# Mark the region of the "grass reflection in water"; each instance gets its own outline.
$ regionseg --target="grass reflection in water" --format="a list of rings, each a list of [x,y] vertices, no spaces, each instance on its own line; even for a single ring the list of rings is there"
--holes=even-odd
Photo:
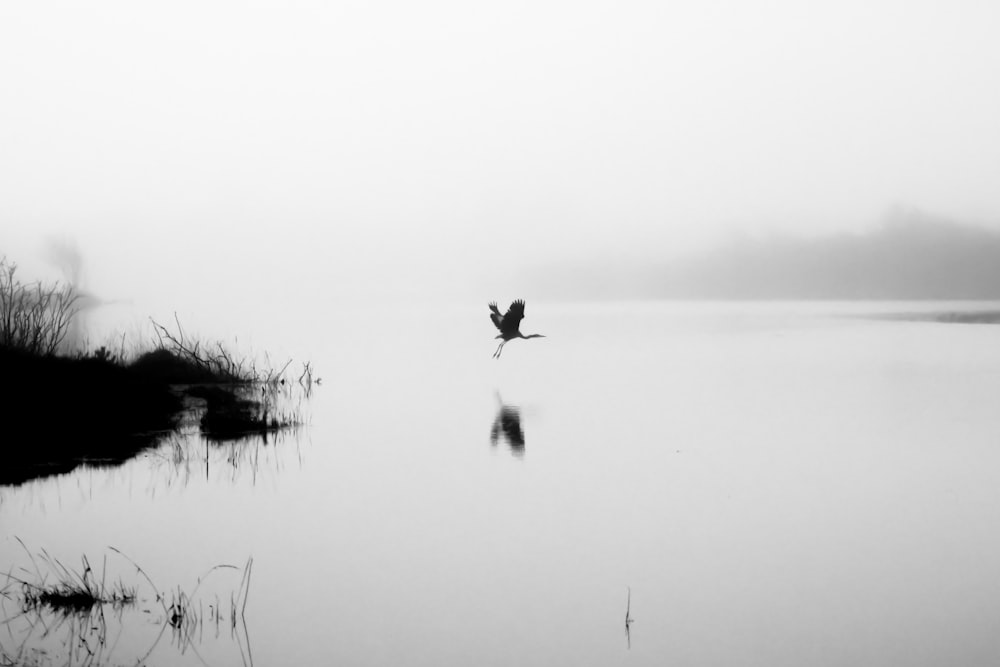
[[[91,666],[146,663],[154,656],[171,664],[186,663],[190,657],[196,664],[209,664],[204,655],[227,655],[226,664],[233,664],[236,653],[244,666],[253,664],[245,616],[254,560],[250,556],[242,567],[224,564],[211,567],[188,589],[177,586],[164,590],[157,587],[148,573],[115,547],[107,547],[98,572],[84,554],[78,566],[68,566],[43,549],[34,555],[18,537],[25,554],[25,563],[6,572],[0,590],[0,610],[3,632],[0,636],[0,665],[44,665],[73,664]],[[231,586],[223,588],[215,580],[228,576]],[[212,579],[211,591],[202,585]],[[220,591],[228,591],[228,600],[220,596]]]

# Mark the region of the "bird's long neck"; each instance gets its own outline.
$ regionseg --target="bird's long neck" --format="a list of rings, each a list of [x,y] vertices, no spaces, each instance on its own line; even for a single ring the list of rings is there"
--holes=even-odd
[[[532,334],[528,335],[521,335],[521,338],[528,339],[532,338],[545,337],[544,335],[540,334]]]

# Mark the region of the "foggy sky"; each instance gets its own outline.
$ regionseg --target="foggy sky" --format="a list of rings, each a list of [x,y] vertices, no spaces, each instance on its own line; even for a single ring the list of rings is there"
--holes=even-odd
[[[1000,68],[1000,6],[996,3],[865,0],[833,3],[769,2],[532,2],[528,3],[408,2],[255,3],[9,2],[0,4],[0,252],[43,272],[45,239],[70,238],[80,245],[90,289],[111,298],[174,302],[174,308],[252,307],[255,301],[309,302],[372,295],[403,298],[428,292],[507,300],[527,266],[592,257],[624,262],[685,255],[740,234],[858,232],[874,227],[888,208],[901,205],[995,227],[1000,219],[1000,97],[995,81]]]

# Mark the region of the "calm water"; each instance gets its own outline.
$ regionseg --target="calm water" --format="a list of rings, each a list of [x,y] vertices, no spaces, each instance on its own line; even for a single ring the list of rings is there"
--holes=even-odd
[[[108,546],[122,550],[163,590],[181,587],[202,605],[199,635],[181,641],[153,602],[109,618],[105,664],[194,664],[507,665],[886,665],[997,664],[1000,653],[1000,327],[872,320],[841,316],[890,306],[571,305],[529,304],[522,331],[545,333],[548,339],[510,342],[497,362],[485,305],[465,303],[429,317],[419,311],[362,309],[350,314],[350,332],[337,332],[333,318],[318,315],[314,334],[295,333],[325,380],[305,409],[312,424],[276,442],[207,448],[200,440],[175,442],[112,470],[89,469],[0,491],[0,567],[34,568],[21,543],[77,569],[82,556],[143,589],[145,580]],[[2,598],[0,648],[38,664],[82,663],[73,624],[50,618],[29,630],[14,601]],[[243,566],[251,556],[254,568],[244,622],[231,627],[228,606],[241,570],[208,570],[219,563]],[[628,586],[634,622],[627,638],[624,621]],[[206,621],[210,604],[223,607],[223,622]]]

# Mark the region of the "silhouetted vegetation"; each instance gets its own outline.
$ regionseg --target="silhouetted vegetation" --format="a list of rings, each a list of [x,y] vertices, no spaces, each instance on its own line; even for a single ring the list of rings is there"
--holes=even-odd
[[[116,353],[103,346],[92,353],[56,353],[74,315],[72,290],[55,285],[21,284],[15,276],[15,266],[0,258],[0,317],[4,318],[0,326],[0,402],[7,417],[0,457],[0,484],[19,483],[35,477],[66,472],[85,462],[93,464],[120,464],[178,427],[182,411],[193,406],[202,410],[200,426],[207,437],[217,441],[266,434],[292,425],[293,417],[276,413],[275,391],[286,384],[287,363],[277,369],[241,358],[219,342],[208,344],[188,336],[175,316],[176,331],[152,321],[156,337],[153,349],[134,353],[134,358],[126,361],[123,349]],[[313,381],[311,367],[306,363],[297,383],[309,388]]]
[[[249,655],[249,641],[246,632],[245,616],[254,559],[249,558],[242,569],[232,565],[216,565],[203,574],[191,590],[175,587],[165,592],[157,588],[152,579],[138,564],[112,546],[113,560],[124,561],[125,569],[135,574],[136,582],[127,583],[121,579],[109,579],[107,554],[96,571],[85,554],[76,568],[64,564],[44,550],[33,555],[18,537],[31,567],[13,567],[0,575],[0,601],[12,600],[16,610],[2,608],[5,630],[0,641],[0,665],[35,664],[34,659],[43,654],[47,659],[36,664],[55,664],[56,655],[67,664],[99,665],[132,663],[142,665],[165,636],[171,637],[171,645],[182,652],[203,639],[205,626],[215,629],[216,638],[220,636],[219,630],[228,626],[241,654]],[[119,643],[107,641],[114,634],[120,635],[128,626],[140,631],[143,623],[161,627],[141,656],[115,651]],[[239,575],[239,586],[229,594],[228,605],[216,595],[206,604],[197,596],[202,584],[209,576],[220,570],[230,570]]]
[[[35,354],[53,354],[58,350],[68,331],[70,322],[75,314],[78,295],[72,286],[57,284],[44,285],[40,282],[27,284],[19,281],[15,276],[17,266],[0,257],[0,347],[16,349]]]
[[[163,370],[170,367],[183,376],[173,381],[190,383],[203,382],[244,384],[252,383],[268,385],[283,382],[283,376],[290,363],[290,359],[279,370],[268,366],[258,367],[255,360],[247,360],[233,354],[219,341],[207,344],[187,336],[175,314],[176,334],[155,321],[151,320],[158,339],[158,348],[144,356],[155,355],[155,360]]]
[[[254,435],[260,435],[266,439],[268,433],[274,432],[293,424],[294,420],[287,416],[280,416],[274,412],[274,387],[263,386],[258,393],[254,389],[244,390],[210,385],[189,388],[189,395],[205,400],[205,408],[200,421],[201,432],[210,440],[219,441],[235,440]]]
[[[70,471],[82,461],[121,462],[155,442],[160,435],[174,428],[183,405],[180,395],[168,385],[112,361],[94,357],[75,358],[34,354],[4,346],[0,351],[0,367],[4,370],[0,390],[0,401],[7,417],[4,429],[0,483],[15,483],[38,476]]]
[[[88,613],[97,606],[107,604],[119,607],[136,601],[136,589],[125,585],[121,580],[107,584],[106,572],[102,570],[100,580],[85,555],[81,560],[81,568],[76,570],[66,566],[43,551],[37,557],[29,554],[34,571],[25,571],[20,577],[11,572],[6,573],[6,592],[12,583],[20,587],[19,598],[22,611],[36,611],[46,608],[51,611],[63,614],[81,614]],[[33,574],[40,578],[36,582],[27,579]]]

